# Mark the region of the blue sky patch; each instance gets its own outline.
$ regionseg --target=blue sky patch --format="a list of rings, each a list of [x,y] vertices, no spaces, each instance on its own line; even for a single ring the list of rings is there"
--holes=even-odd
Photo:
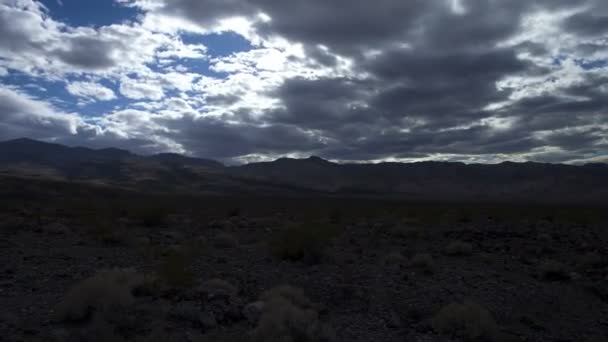
[[[185,34],[181,35],[182,39],[185,44],[202,44],[206,46],[208,50],[207,53],[213,57],[227,56],[233,53],[249,51],[253,49],[253,47],[249,41],[240,35],[233,32],[224,32],[222,33],[216,33],[207,35],[193,34]]]
[[[608,67],[608,59],[587,60],[585,59],[578,59],[574,62],[580,66],[584,69],[586,70],[590,70],[600,68]]]
[[[43,0],[41,1],[49,10],[50,16],[55,19],[69,24],[73,26],[91,26],[98,27],[126,21],[131,21],[136,18],[139,11],[134,8],[122,6],[112,0]]]

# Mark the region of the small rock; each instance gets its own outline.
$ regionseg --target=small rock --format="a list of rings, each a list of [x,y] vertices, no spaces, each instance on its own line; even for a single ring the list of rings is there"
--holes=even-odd
[[[265,303],[261,301],[257,301],[257,302],[250,303],[246,305],[242,311],[243,316],[247,319],[250,323],[255,324],[257,323],[263,311],[265,304]]]

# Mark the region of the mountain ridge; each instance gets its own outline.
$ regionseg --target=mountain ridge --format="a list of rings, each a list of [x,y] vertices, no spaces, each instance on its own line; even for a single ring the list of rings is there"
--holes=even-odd
[[[90,181],[131,187],[135,189],[222,194],[231,193],[258,193],[262,194],[303,193],[308,192],[346,195],[369,195],[384,197],[411,197],[416,199],[465,200],[469,199],[594,201],[608,199],[608,164],[594,163],[578,165],[525,162],[521,163],[509,161],[497,164],[467,164],[459,162],[431,161],[408,163],[389,162],[373,163],[337,163],[315,156],[302,159],[282,158],[273,161],[227,166],[215,160],[191,157],[173,153],[163,153],[146,156],[115,148],[94,149],[83,147],[71,147],[24,138],[0,142],[0,169],[6,174],[32,173],[49,174],[68,180]]]

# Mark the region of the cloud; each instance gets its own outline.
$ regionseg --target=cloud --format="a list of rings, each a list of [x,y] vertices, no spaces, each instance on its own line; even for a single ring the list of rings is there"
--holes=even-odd
[[[66,90],[71,94],[75,96],[80,97],[87,99],[106,101],[112,100],[116,98],[116,96],[112,90],[100,84],[91,82],[73,82],[66,85]]]
[[[164,97],[164,92],[162,86],[153,80],[141,79],[135,79],[128,77],[126,77],[121,80],[120,85],[120,93],[124,96],[133,99],[142,99],[159,100]]]
[[[124,146],[143,152],[172,150],[205,157],[239,160],[264,159],[270,156],[315,154],[339,160],[450,160],[498,162],[505,159],[556,161],[596,160],[607,153],[606,126],[608,119],[608,44],[605,40],[608,6],[603,0],[511,0],[421,0],[405,1],[293,0],[286,3],[267,0],[119,0],[120,5],[137,7],[141,14],[129,22],[97,27],[74,27],[53,18],[37,1],[0,1],[0,73],[15,72],[46,81],[68,83],[67,92],[80,99],[115,100],[118,105],[84,121],[84,114],[67,114],[17,88],[9,88],[10,98],[44,106],[52,137],[58,135],[61,127],[77,127],[66,131],[66,141]],[[210,56],[204,34],[233,31],[250,41],[247,50]],[[39,120],[31,134],[42,134]],[[116,93],[102,84],[118,84]],[[59,124],[80,121],[72,126]]]
[[[109,42],[98,39],[87,37],[75,37],[77,38],[70,39],[67,47],[64,51],[63,49],[54,51],[55,54],[64,62],[70,65],[87,69],[108,69],[116,64],[115,60],[110,55],[114,46]]]
[[[31,97],[18,90],[13,89],[2,86],[0,90],[0,139],[5,140],[24,136],[43,139],[49,139],[78,134],[79,130],[87,128],[87,126],[81,118],[75,114],[65,113],[58,110],[48,103]]]

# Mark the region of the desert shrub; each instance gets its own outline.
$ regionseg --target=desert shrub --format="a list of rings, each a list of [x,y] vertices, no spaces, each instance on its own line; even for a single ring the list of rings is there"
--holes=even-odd
[[[185,252],[179,249],[169,249],[164,252],[157,269],[157,276],[159,281],[171,287],[189,287],[195,284],[195,276],[191,269],[192,260],[192,256]]]
[[[468,340],[487,340],[491,341],[495,340],[498,335],[499,331],[498,327],[492,315],[488,310],[473,302],[466,301],[463,303],[453,303],[446,306],[439,310],[431,320],[431,326],[437,332],[443,334],[467,339]]]
[[[217,248],[227,249],[230,248],[235,248],[238,246],[238,242],[235,236],[232,234],[225,232],[221,232],[217,234],[216,234],[213,239],[213,246]]]
[[[108,244],[115,244],[119,243],[124,242],[126,237],[121,234],[118,223],[108,217],[99,217],[93,225],[92,228],[92,232],[95,239]]]
[[[435,272],[435,267],[436,269],[435,263],[431,255],[426,253],[418,253],[412,257],[411,262],[411,266],[420,270],[427,274],[431,274]]]
[[[584,270],[596,268],[601,268],[607,264],[606,260],[602,256],[602,255],[596,252],[588,252],[578,257],[578,266]]]
[[[233,217],[237,217],[241,216],[241,208],[237,207],[229,209],[227,213],[227,217],[231,218]]]
[[[469,256],[472,254],[473,250],[473,246],[469,243],[461,241],[451,241],[445,248],[444,252],[446,255],[455,256]]]
[[[263,294],[261,298],[264,304],[262,313],[257,325],[252,334],[254,341],[265,342],[329,342],[335,340],[335,334],[331,328],[320,320],[317,307],[304,294],[303,290],[287,286],[283,286],[271,290]]]
[[[330,241],[338,234],[337,227],[333,225],[325,224],[293,224],[277,232],[271,239],[269,244],[272,254],[280,259],[289,260],[296,260],[305,259],[314,263],[320,262],[325,256],[325,250]]]
[[[331,210],[328,215],[328,219],[331,224],[339,224],[343,221],[344,217],[344,216],[342,212],[339,208],[335,208]]]
[[[140,222],[146,227],[150,228],[166,226],[168,223],[168,218],[171,213],[171,209],[168,204],[153,202],[142,201],[131,205],[127,210],[129,217]]]
[[[419,226],[403,225],[397,225],[392,227],[389,232],[393,236],[404,239],[418,239],[422,237],[422,230]]]
[[[547,260],[540,263],[539,268],[539,272],[542,279],[550,281],[556,281],[569,280],[570,278],[569,272],[567,266],[560,262],[553,260]]]
[[[393,251],[386,255],[384,259],[385,264],[390,265],[402,265],[406,264],[406,260],[407,260],[401,253],[397,251]]]
[[[230,297],[236,296],[238,292],[237,288],[228,282],[222,279],[215,278],[204,282],[201,286],[202,290],[209,295],[213,296],[220,295],[224,295]]]
[[[74,321],[86,319],[93,313],[98,313],[105,316],[113,313],[131,305],[134,299],[133,292],[137,287],[144,283],[145,277],[132,269],[116,269],[101,271],[89,278],[82,281],[71,288],[57,308],[55,313],[58,320],[63,321]]]

